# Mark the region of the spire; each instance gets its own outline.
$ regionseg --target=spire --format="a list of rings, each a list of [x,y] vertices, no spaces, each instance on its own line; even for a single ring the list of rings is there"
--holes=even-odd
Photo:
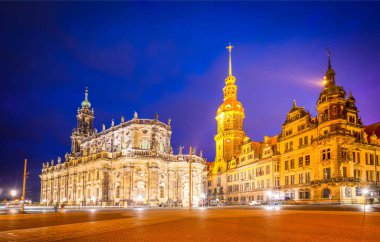
[[[327,48],[328,64],[328,68],[326,72],[324,81],[323,82],[326,87],[335,86],[335,72],[331,65],[331,55],[330,48]]]
[[[82,108],[90,108],[91,106],[91,104],[88,100],[88,88],[86,85],[85,93],[85,97],[84,102],[83,100],[81,104]]]
[[[226,48],[228,49],[229,53],[229,62],[228,75],[231,76],[232,76],[232,48],[233,48],[235,47],[231,45],[231,42]]]
[[[327,48],[328,63],[328,70],[332,69],[331,66],[331,61],[330,57],[331,55],[330,50],[331,49]]]
[[[297,106],[295,98],[293,101],[293,107],[296,108]]]
[[[228,49],[229,55],[229,59],[228,74],[227,78],[225,80],[226,85],[234,85],[234,84],[236,80],[236,79],[232,74],[232,48],[234,48],[235,47],[231,45],[231,43],[225,48]]]

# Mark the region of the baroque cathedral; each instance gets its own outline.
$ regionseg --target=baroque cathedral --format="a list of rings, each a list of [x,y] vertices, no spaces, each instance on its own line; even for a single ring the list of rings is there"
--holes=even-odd
[[[179,153],[174,155],[171,145],[171,121],[164,123],[159,121],[157,113],[154,119],[141,119],[136,112],[132,119],[126,122],[122,116],[120,124],[116,125],[112,119],[111,128],[106,129],[104,123],[100,133],[94,127],[94,112],[88,99],[88,91],[86,87],[85,98],[77,112],[77,126],[71,134],[71,152],[66,154],[64,159],[58,158],[58,160],[44,163],[42,168],[40,202],[44,205],[63,203],[69,205],[117,206],[133,206],[138,205],[161,206],[188,206],[190,196],[193,207],[201,204],[204,185],[207,178],[206,164],[201,152],[197,155],[195,151],[190,154],[183,154],[183,147],[179,147]]]
[[[380,181],[380,169],[379,165],[380,145],[380,122],[370,125],[364,125],[358,114],[355,98],[351,92],[347,95],[343,87],[337,85],[335,78],[335,72],[331,64],[329,51],[327,69],[323,81],[324,87],[319,96],[316,103],[317,116],[313,117],[304,107],[298,106],[295,101],[287,114],[279,134],[273,137],[265,136],[263,141],[258,142],[250,139],[244,132],[243,122],[245,115],[243,105],[237,98],[236,78],[232,74],[231,54],[232,46],[227,47],[229,54],[229,64],[228,73],[223,90],[224,98],[216,113],[217,133],[214,137],[216,148],[215,160],[208,165],[207,197],[210,203],[246,204],[252,201],[267,203],[282,200],[290,204],[324,202],[355,203],[361,203],[366,199],[379,201]]]

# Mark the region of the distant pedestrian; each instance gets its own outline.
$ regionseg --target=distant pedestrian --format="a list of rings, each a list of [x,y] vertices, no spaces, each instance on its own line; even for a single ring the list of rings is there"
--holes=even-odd
[[[54,209],[56,213],[58,210],[59,205],[58,202],[54,204]]]

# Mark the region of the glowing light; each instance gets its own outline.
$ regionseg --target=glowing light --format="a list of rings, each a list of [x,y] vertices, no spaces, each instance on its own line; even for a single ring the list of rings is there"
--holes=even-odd
[[[369,194],[369,190],[366,188],[364,189],[363,190],[363,194],[365,195]]]
[[[269,191],[269,189],[266,193],[268,197],[271,197],[272,195],[272,191]]]
[[[138,195],[137,198],[138,201],[143,201],[143,196],[142,195]]]
[[[95,202],[96,201],[96,197],[95,196],[91,196],[91,201]]]
[[[204,193],[202,193],[201,196],[204,200],[206,198],[206,194]]]
[[[325,75],[323,78],[322,84],[325,86],[327,84],[327,80]]]
[[[91,214],[92,213],[96,212],[96,209],[90,209]]]
[[[17,191],[15,190],[11,190],[10,193],[11,196],[14,197],[17,195]]]

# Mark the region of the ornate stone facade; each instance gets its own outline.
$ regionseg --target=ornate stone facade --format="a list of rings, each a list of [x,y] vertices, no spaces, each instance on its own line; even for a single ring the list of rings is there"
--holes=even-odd
[[[179,147],[179,153],[174,155],[170,142],[172,132],[170,122],[166,124],[158,120],[157,113],[154,119],[140,119],[136,112],[132,120],[125,121],[123,116],[120,124],[116,125],[112,119],[111,128],[106,129],[104,123],[101,132],[93,128],[94,112],[88,99],[88,92],[86,88],[85,99],[77,114],[77,128],[73,130],[71,137],[72,143],[72,150],[70,154],[66,154],[63,160],[59,157],[56,164],[53,160],[43,165],[41,177],[41,204],[65,203],[71,205],[114,205],[118,206],[135,205],[150,205],[187,206],[189,197],[189,154],[183,154],[183,147]],[[202,202],[202,196],[207,173],[205,169],[205,160],[194,152],[191,157],[193,203],[195,206]]]
[[[318,117],[312,117],[308,111],[294,103],[287,115],[280,134],[273,137],[265,137],[263,142],[255,142],[246,137],[242,125],[242,119],[234,116],[244,118],[244,111],[240,102],[236,100],[236,86],[233,90],[234,105],[230,104],[230,99],[225,98],[216,115],[218,130],[216,137],[216,154],[215,161],[209,165],[208,188],[208,201],[217,201],[240,204],[255,200],[270,202],[274,200],[286,200],[298,203],[323,202],[362,203],[365,198],[379,201],[380,189],[380,169],[379,165],[380,145],[380,123],[365,126],[359,116],[356,101],[351,92],[347,96],[344,88],[335,84],[335,72],[332,67],[329,53],[328,66],[323,83],[324,87],[319,96],[316,108]],[[232,75],[230,58],[229,76],[226,78],[225,97],[228,86],[235,83],[235,79]],[[365,196],[363,188],[369,189],[369,194]],[[235,117],[228,121],[226,117]],[[228,142],[235,145],[228,147]]]

